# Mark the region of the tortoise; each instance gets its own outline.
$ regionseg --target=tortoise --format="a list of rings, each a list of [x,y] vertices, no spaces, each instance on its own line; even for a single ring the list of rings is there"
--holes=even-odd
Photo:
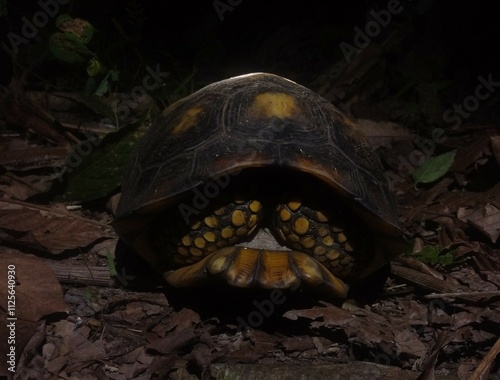
[[[396,204],[378,157],[356,125],[329,102],[314,92],[290,80],[269,73],[252,73],[223,80],[209,85],[166,108],[137,144],[125,171],[114,227],[124,242],[141,256],[173,287],[208,285],[216,280],[237,287],[281,288],[309,287],[327,292],[335,297],[346,297],[350,287],[379,269],[404,250],[405,242],[397,222]]]

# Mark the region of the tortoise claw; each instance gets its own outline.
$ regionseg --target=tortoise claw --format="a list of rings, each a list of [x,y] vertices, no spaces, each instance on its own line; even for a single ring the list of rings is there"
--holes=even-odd
[[[293,251],[262,250],[240,247],[227,247],[221,249],[192,265],[164,273],[165,280],[174,287],[181,287],[201,285],[213,281],[213,277],[218,277],[226,280],[229,285],[243,288],[256,287],[269,289],[274,288],[288,289],[296,287],[303,283],[314,288],[323,289],[337,297],[346,298],[348,290],[348,286],[330,272],[320,263],[312,257],[302,252]]]

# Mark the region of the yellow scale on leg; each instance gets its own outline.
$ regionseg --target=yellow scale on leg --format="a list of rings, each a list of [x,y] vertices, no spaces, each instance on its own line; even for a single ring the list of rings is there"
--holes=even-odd
[[[262,204],[257,200],[249,200],[245,201],[236,199],[223,206],[217,208],[207,215],[188,226],[183,230],[168,224],[160,231],[156,233],[156,238],[160,233],[165,234],[159,239],[158,248],[165,252],[166,260],[176,265],[180,265],[193,263],[221,248],[234,245],[251,234],[257,226],[262,216]]]
[[[292,249],[306,253],[312,256],[324,265],[335,275],[345,276],[350,274],[355,262],[353,254],[354,250],[347,238],[345,230],[337,223],[332,222],[325,212],[311,209],[298,201],[295,200],[277,205],[273,219],[273,224],[276,231],[286,245]]]
[[[263,212],[261,202],[255,199],[245,200],[230,198],[224,206],[214,206],[214,209],[188,226],[181,226],[167,223],[154,233],[157,249],[163,253],[166,262],[182,268],[164,274],[167,281],[178,286],[186,286],[205,281],[211,276],[223,277],[230,285],[242,287],[258,286],[264,288],[291,288],[302,281],[309,286],[321,287],[341,297],[346,297],[348,286],[336,276],[348,276],[354,264],[353,251],[343,228],[332,222],[326,213],[304,206],[301,202],[295,201],[279,204],[272,215],[273,227],[283,242],[292,251],[278,251],[270,249],[254,249],[235,246],[253,233],[261,221]],[[186,268],[185,264],[194,264]]]

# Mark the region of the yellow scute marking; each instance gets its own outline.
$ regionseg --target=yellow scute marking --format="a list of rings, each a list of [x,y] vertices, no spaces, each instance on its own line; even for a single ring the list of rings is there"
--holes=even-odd
[[[356,123],[351,119],[344,115],[343,114],[342,119],[343,123],[347,126],[353,129],[358,130],[358,127]]]
[[[203,110],[203,108],[199,107],[193,107],[186,110],[178,119],[178,123],[173,128],[171,133],[174,134],[185,133],[190,129],[197,124],[199,117]]]
[[[259,117],[277,117],[281,119],[290,117],[299,110],[294,98],[286,93],[274,92],[265,92],[257,95],[250,107],[249,112],[252,116]]]

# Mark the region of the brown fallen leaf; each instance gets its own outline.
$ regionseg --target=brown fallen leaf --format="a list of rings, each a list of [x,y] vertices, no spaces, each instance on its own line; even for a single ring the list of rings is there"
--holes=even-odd
[[[11,336],[15,337],[15,352],[17,360],[35,331],[38,321],[47,315],[66,312],[68,306],[64,303],[62,290],[51,269],[43,263],[40,259],[33,255],[15,253],[0,246],[0,295],[1,299],[0,308],[0,319],[7,322],[0,324],[0,336],[4,337]],[[0,347],[2,358],[6,357],[7,353],[3,352],[8,347],[5,341]],[[0,368],[1,374],[5,363],[3,359]]]
[[[488,238],[495,244],[500,234],[500,209],[489,203],[477,209],[474,209],[462,207],[458,209],[457,216],[462,222],[467,222]]]
[[[187,328],[192,328],[201,321],[200,316],[194,311],[188,308],[182,308],[179,312],[175,312],[171,314],[171,318],[166,321],[153,327],[152,330],[157,336],[161,338],[165,337],[172,331],[178,331],[183,330]]]
[[[404,256],[400,256],[395,259],[397,263],[407,267],[423,273],[439,280],[445,280],[444,274],[432,268],[428,265],[416,259],[409,257]],[[455,281],[455,285],[459,285],[459,281]],[[449,279],[449,281],[453,281],[453,279]],[[414,252],[419,252],[418,250]]]
[[[469,380],[478,380],[487,379],[490,373],[490,369],[496,357],[500,351],[500,338],[499,338],[478,366],[474,372],[469,378]]]
[[[52,185],[52,181],[56,174],[49,176],[36,175],[30,176],[18,176],[12,173],[8,172],[0,176],[0,191],[12,199],[25,200],[35,195],[49,191]]]
[[[344,309],[329,304],[325,307],[315,307],[311,309],[299,310],[292,310],[287,312],[282,316],[292,320],[296,320],[300,317],[312,320],[310,324],[312,329],[318,329],[324,327],[331,329],[336,327],[343,330],[351,343],[359,343],[371,347],[377,346],[382,342],[394,342],[394,331],[389,320],[368,310],[356,306],[348,303],[343,304]]]
[[[322,321],[322,323],[326,325],[337,326],[341,326],[347,323],[353,319],[353,315],[349,312],[334,306],[329,307],[315,307],[310,309],[298,310],[290,310],[283,314],[283,317],[287,318],[291,320],[296,320],[300,317],[308,319],[315,321],[316,320]]]
[[[28,378],[30,377],[26,374],[30,372],[29,363],[37,357],[40,349],[45,341],[47,335],[46,331],[47,321],[43,319],[37,323],[35,331],[31,338],[24,348],[18,363],[18,370],[15,375],[20,378]]]
[[[173,353],[184,348],[189,345],[192,344],[201,333],[195,329],[195,326],[199,324],[201,320],[199,315],[191,309],[184,308],[177,312],[172,313],[167,321],[152,328],[153,333],[148,336],[149,343],[147,347],[163,354],[168,353]]]
[[[70,213],[38,205],[3,198],[0,202],[0,227],[4,232],[18,235],[9,239],[9,240],[21,245],[29,246],[55,254],[71,249],[88,246],[100,240],[116,236],[108,225]]]
[[[412,268],[407,267],[398,262],[393,262],[391,269],[391,273],[397,277],[409,282],[413,283],[424,289],[429,291],[438,292],[438,294],[426,296],[429,298],[435,298],[452,297],[469,302],[476,303],[491,295],[475,292],[471,292],[469,287],[457,284],[456,280],[449,276],[442,279],[436,278],[426,273],[421,272]]]
[[[0,246],[0,267],[4,275],[0,277],[0,296],[3,300],[7,300],[8,290],[12,290],[6,286],[12,285],[7,276],[7,269],[14,271],[15,275],[15,316],[20,319],[35,322],[39,320],[43,317],[52,313],[65,312],[67,307],[63,300],[63,294],[60,285],[53,272],[42,260],[31,254],[18,254],[11,252],[7,252],[5,248]],[[5,303],[1,302],[0,307],[5,311]]]
[[[88,366],[95,361],[103,358],[106,354],[105,347],[105,341],[101,339],[93,339],[89,340],[91,329],[87,326],[76,328],[76,324],[64,319],[53,324],[51,334],[47,336],[47,342],[44,346],[44,351],[47,352],[49,347],[56,352],[59,357],[66,357],[68,361],[68,365],[64,371],[69,374],[83,368]],[[54,367],[58,368],[58,364],[54,363]],[[55,359],[50,357],[47,359]]]
[[[212,363],[218,361],[218,359],[222,358],[229,352],[230,348],[228,347],[224,347],[216,349],[205,343],[199,343],[192,349],[191,355],[193,359],[200,369],[204,372],[207,367]]]
[[[431,352],[428,357],[424,360],[423,369],[417,380],[433,380],[436,378],[435,373],[435,368],[438,356],[441,351],[441,349],[445,346],[451,341],[465,332],[470,329],[468,327],[464,327],[455,331],[444,331],[439,335],[433,348]]]
[[[69,152],[67,147],[48,147],[30,143],[24,138],[17,136],[10,137],[2,136],[3,141],[0,141],[0,165],[6,169],[18,172],[31,170],[40,168],[57,167],[64,165],[65,159]]]
[[[195,332],[194,328],[189,327],[178,331],[172,332],[162,339],[152,344],[148,344],[148,348],[156,351],[163,354],[169,353],[173,353],[177,351],[185,349],[188,346],[194,343],[198,335]]]
[[[408,329],[395,331],[394,337],[398,353],[404,353],[417,358],[422,357],[428,352],[427,346],[421,341],[419,336],[414,332]]]
[[[24,94],[16,89],[16,93],[6,97],[6,111],[5,120],[10,124],[23,129],[24,130],[30,130],[41,136],[42,136],[51,141],[61,144],[67,142],[66,138],[57,130],[53,119],[48,111],[42,106],[24,96]]]
[[[394,334],[396,329],[391,320],[385,317],[375,313],[369,310],[352,304],[344,303],[344,308],[348,307],[349,312],[350,312],[356,317],[344,326],[343,329],[349,338],[349,342],[356,343],[370,347],[377,347],[383,351],[384,342],[388,342],[391,346],[395,340]]]
[[[257,361],[263,355],[260,353],[255,353],[253,344],[249,341],[243,341],[237,349],[229,351],[224,359],[229,362],[246,363],[253,363]]]
[[[405,140],[414,140],[415,136],[411,132],[409,128],[401,124],[385,121],[378,122],[368,119],[358,119],[356,122],[359,128],[363,131],[373,148],[376,149],[381,146],[391,148],[394,140],[400,141]]]
[[[315,347],[314,343],[311,337],[309,336],[295,336],[286,340],[282,343],[285,350],[290,352],[295,351],[303,351],[309,349],[311,349]]]
[[[465,173],[473,168],[475,163],[481,158],[490,153],[489,150],[489,134],[485,134],[475,139],[470,141],[457,151],[452,167],[451,166],[450,171],[455,172]]]

